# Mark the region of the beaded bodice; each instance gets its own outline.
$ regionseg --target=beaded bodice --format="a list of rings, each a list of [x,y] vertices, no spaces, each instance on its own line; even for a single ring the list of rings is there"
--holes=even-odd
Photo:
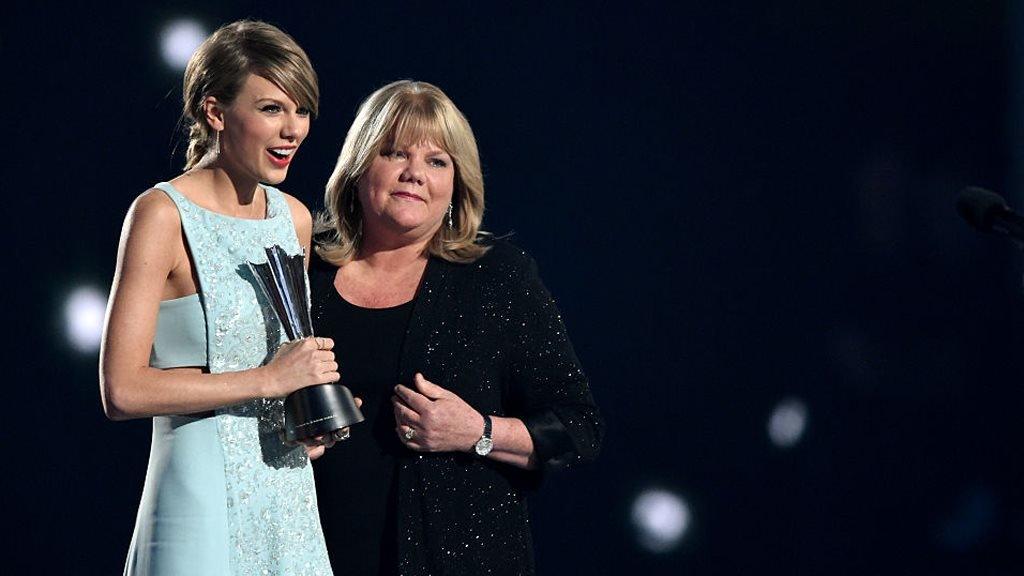
[[[310,463],[302,448],[285,445],[279,436],[283,423],[283,399],[258,399],[216,411],[217,429],[223,456],[232,570],[236,574],[331,574],[320,526]],[[211,373],[240,371],[266,364],[283,340],[281,326],[258,290],[247,262],[266,262],[265,247],[277,244],[293,255],[302,252],[283,193],[266,185],[267,209],[266,219],[252,220],[229,217],[193,204],[168,182],[156,185],[176,203],[199,281],[199,292],[206,318],[208,365]]]

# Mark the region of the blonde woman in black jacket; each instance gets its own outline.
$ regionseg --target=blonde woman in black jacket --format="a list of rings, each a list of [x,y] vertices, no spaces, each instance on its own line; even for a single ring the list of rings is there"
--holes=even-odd
[[[399,81],[379,89],[363,103],[349,132],[327,190],[311,277],[315,331],[334,338],[343,382],[363,399],[367,422],[351,441],[327,453],[315,467],[325,535],[336,571],[347,574],[533,574],[533,556],[524,497],[544,468],[557,468],[594,458],[599,451],[603,424],[553,301],[540,280],[533,260],[518,248],[479,232],[485,201],[476,141],[464,116],[439,88],[423,82]]]

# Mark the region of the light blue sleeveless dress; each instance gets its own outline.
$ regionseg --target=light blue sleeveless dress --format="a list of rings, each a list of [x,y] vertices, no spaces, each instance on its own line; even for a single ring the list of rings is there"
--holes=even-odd
[[[282,399],[259,399],[205,414],[154,417],[149,467],[125,571],[126,576],[274,575],[321,576],[332,574],[321,529],[310,462],[302,448],[285,446],[278,435],[283,423]],[[168,182],[155,185],[176,203],[199,281],[199,294],[161,302],[150,363],[154,368],[208,366],[210,373],[237,371],[265,364],[284,338],[280,325],[257,289],[246,262],[266,262],[264,247],[277,244],[293,255],[301,251],[285,198],[277,189],[263,185],[267,195],[267,217],[263,220],[238,219],[209,211],[189,201]]]

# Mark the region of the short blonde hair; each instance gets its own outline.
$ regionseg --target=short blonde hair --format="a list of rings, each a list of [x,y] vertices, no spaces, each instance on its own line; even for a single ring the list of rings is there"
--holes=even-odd
[[[260,21],[242,20],[225,25],[216,31],[199,46],[190,58],[185,71],[183,83],[183,119],[189,123],[189,142],[186,154],[185,171],[195,167],[209,152],[215,136],[205,117],[203,105],[206,98],[212,96],[225,105],[231,105],[250,74],[256,74],[275,84],[300,106],[308,109],[314,118],[318,113],[319,93],[317,76],[307,55],[290,36],[275,26]]]
[[[384,148],[426,142],[431,142],[440,147],[452,158],[455,174],[452,202],[454,227],[442,225],[428,245],[428,253],[451,262],[472,262],[484,254],[489,248],[478,243],[484,210],[484,185],[476,140],[467,120],[445,93],[430,83],[403,80],[388,84],[374,92],[360,105],[354,121],[348,132],[334,170],[326,187],[324,210],[319,216],[316,229],[327,237],[316,248],[323,259],[335,265],[342,265],[352,260],[358,253],[362,236],[362,208],[358,197],[357,182]]]

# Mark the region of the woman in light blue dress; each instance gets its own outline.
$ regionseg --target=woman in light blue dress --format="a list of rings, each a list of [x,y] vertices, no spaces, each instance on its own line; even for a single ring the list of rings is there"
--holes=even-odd
[[[309,457],[316,457],[324,449],[289,446],[281,441],[282,398],[297,388],[339,380],[330,339],[321,338],[285,343],[279,324],[253,282],[246,263],[265,261],[264,247],[277,244],[293,255],[310,248],[311,214],[300,202],[271,186],[283,181],[319,105],[317,79],[307,56],[289,35],[262,22],[242,21],[218,29],[193,55],[184,77],[184,116],[192,123],[185,173],[140,195],[129,210],[122,232],[101,354],[101,393],[106,414],[114,420],[153,417],[153,435],[149,466],[125,570],[126,575],[323,575],[331,573],[320,525]]]

